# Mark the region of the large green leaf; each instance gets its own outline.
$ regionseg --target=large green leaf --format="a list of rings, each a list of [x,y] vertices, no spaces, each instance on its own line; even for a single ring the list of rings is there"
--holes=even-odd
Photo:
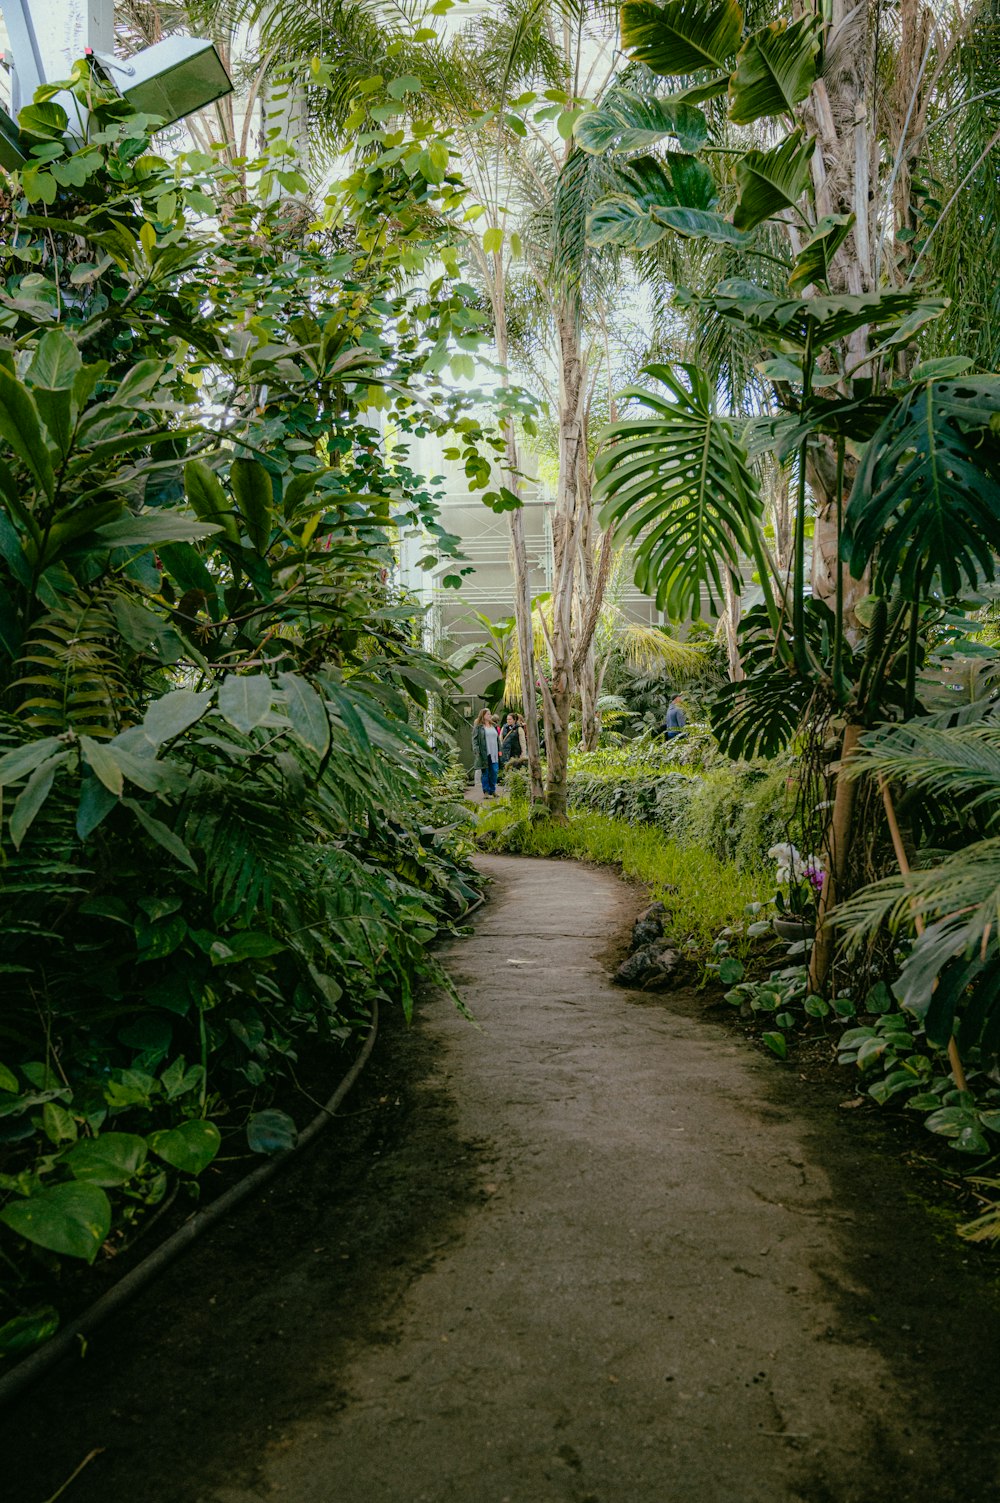
[[[247,733],[261,723],[269,713],[272,697],[272,682],[265,674],[247,675],[228,674],[218,692],[218,708],[223,717],[240,732]]]
[[[273,509],[273,488],[270,474],[258,460],[237,457],[232,462],[230,469],[230,481],[251,542],[258,553],[265,554],[270,540]]]
[[[127,797],[122,801],[154,841],[176,859],[179,863],[196,873],[197,867],[188,849],[180,839],[168,826],[151,814],[136,800]]]
[[[645,0],[627,0],[621,10],[621,44],[633,61],[644,63],[654,72],[666,76],[685,75],[707,68],[728,70],[730,62],[739,47],[742,34],[743,12],[735,0],[669,0],[664,6]]]
[[[83,360],[75,343],[62,329],[53,329],[45,332],[39,342],[26,374],[33,385],[54,389],[72,389]]]
[[[96,528],[95,535],[104,545],[114,548],[154,547],[164,543],[191,542],[208,536],[218,531],[217,526],[193,519],[183,513],[157,508],[136,517],[130,517]]]
[[[11,811],[9,826],[10,838],[16,849],[20,849],[28,830],[44,804],[51,790],[56,772],[68,760],[69,752],[63,751],[52,757],[36,768],[15,802]]]
[[[54,486],[54,477],[50,455],[43,436],[39,414],[33,398],[25,386],[4,367],[0,365],[0,437],[23,462],[46,497],[51,498]]]
[[[143,734],[153,746],[157,747],[179,735],[203,716],[211,704],[212,691],[197,692],[183,689],[173,691],[152,702],[147,710],[142,723]]]
[[[667,137],[673,137],[682,151],[695,153],[706,143],[708,128],[704,113],[686,101],[666,96],[645,95],[629,89],[613,89],[599,107],[581,115],[573,128],[577,145],[590,154],[619,153],[647,147]]]
[[[0,757],[0,788],[18,781],[32,772],[59,750],[61,743],[58,737],[47,737],[39,740],[28,742],[11,750]]]
[[[753,550],[750,529],[756,528],[762,511],[756,484],[730,419],[717,414],[714,388],[707,374],[692,366],[680,366],[691,386],[687,387],[671,367],[651,366],[645,371],[667,387],[668,398],[642,388],[630,388],[621,399],[638,401],[651,412],[649,417],[624,419],[605,430],[596,469],[595,500],[602,504],[602,525],[614,523],[620,537],[634,539],[637,585],[677,619],[701,615],[703,593],[714,606],[724,594],[724,574],[737,579],[741,556]]]
[[[919,599],[931,586],[952,597],[995,577],[1000,549],[1000,376],[976,376],[921,384],[906,394],[875,434],[859,467],[846,512],[842,555],[858,578],[871,561],[876,592],[900,591],[906,598]]]
[[[765,608],[758,605],[748,611],[739,627],[739,648],[745,678],[726,684],[716,691],[710,709],[711,724],[723,752],[734,758],[774,757],[789,745],[801,723],[815,688],[811,681],[798,673],[795,664],[776,654],[773,632]],[[806,601],[805,621],[806,635],[820,662],[827,657],[833,634],[833,616],[820,602]]]
[[[112,1131],[100,1134],[97,1138],[81,1139],[68,1153],[66,1162],[75,1179],[105,1187],[115,1187],[126,1183],[136,1175],[145,1163],[147,1155],[146,1142],[140,1135]]]
[[[238,546],[240,540],[238,526],[218,476],[201,460],[191,459],[184,465],[184,487],[188,501],[199,518],[220,528],[228,541]]]
[[[799,128],[776,146],[765,152],[749,150],[737,161],[736,170],[740,193],[733,219],[736,228],[748,230],[799,201],[809,181],[809,165],[816,143]]]
[[[588,238],[595,245],[619,244],[631,249],[646,249],[657,243],[670,229],[689,235],[699,235],[732,243],[744,239],[721,215],[712,212],[717,192],[713,177],[705,165],[694,156],[672,152],[664,158],[647,155],[631,160],[617,171],[619,191],[598,202],[590,214],[587,227]]]
[[[790,113],[795,104],[806,98],[815,79],[820,27],[817,18],[810,13],[790,25],[783,21],[775,21],[752,35],[742,46],[730,84],[730,117],[736,124],[747,124],[761,117]]]
[[[148,1139],[151,1150],[170,1165],[186,1173],[197,1175],[215,1158],[221,1143],[220,1131],[213,1123],[199,1119],[191,1119],[174,1128],[155,1132]]]
[[[919,292],[870,293],[851,296],[780,297],[741,279],[727,279],[720,284],[712,301],[717,311],[724,317],[738,322],[756,333],[777,350],[804,350],[811,333],[814,351],[848,337],[855,329],[868,325],[874,330],[887,331],[899,326],[917,310],[921,310],[925,320],[939,316],[948,306],[948,299],[927,297]]]
[[[321,756],[325,754],[330,742],[329,718],[323,700],[307,680],[296,674],[282,673],[278,678],[279,685],[284,694],[289,718],[296,733],[306,746]]]
[[[107,1195],[98,1185],[83,1183],[68,1183],[37,1191],[28,1198],[11,1201],[0,1213],[0,1220],[18,1235],[48,1250],[92,1262],[110,1231],[111,1209]]]

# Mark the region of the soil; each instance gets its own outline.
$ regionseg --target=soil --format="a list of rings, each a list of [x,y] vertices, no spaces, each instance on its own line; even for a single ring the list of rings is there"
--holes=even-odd
[[[337,1123],[257,1201],[243,1207],[94,1336],[84,1359],[65,1363],[0,1419],[5,1503],[47,1503],[81,1464],[64,1501],[68,1503],[645,1503],[994,1503],[1000,1493],[1000,1448],[996,1436],[1000,1303],[993,1259],[953,1237],[954,1213],[903,1162],[912,1149],[888,1126],[840,1109],[845,1087],[757,1053],[690,990],[655,996],[613,989],[607,975],[642,897],[610,874],[571,863],[492,857],[482,860],[496,887],[471,936],[450,946],[448,966],[477,1019],[470,1025],[446,998],[426,998],[412,1027],[387,1018],[369,1067]]]

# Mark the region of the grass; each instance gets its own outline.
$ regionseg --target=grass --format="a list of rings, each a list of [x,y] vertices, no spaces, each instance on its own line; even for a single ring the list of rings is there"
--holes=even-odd
[[[690,938],[707,951],[721,930],[742,921],[746,904],[770,898],[774,879],[761,871],[738,871],[733,863],[721,859],[702,848],[674,841],[656,829],[589,812],[571,815],[568,827],[525,818],[526,809],[503,805],[480,814],[477,835],[483,846],[541,857],[564,855],[620,867],[623,875],[649,886],[653,899],[662,899],[674,915],[671,937],[676,941]]]

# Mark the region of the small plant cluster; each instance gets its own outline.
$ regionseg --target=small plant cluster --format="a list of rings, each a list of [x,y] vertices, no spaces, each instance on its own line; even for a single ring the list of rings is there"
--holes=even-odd
[[[776,880],[775,905],[779,914],[815,919],[826,873],[822,861],[815,855],[804,855],[791,843],[782,841],[769,849],[768,857],[776,862]]]
[[[974,1069],[967,1072],[968,1090],[959,1090],[947,1067],[947,1054],[928,1040],[917,1018],[901,1009],[884,981],[877,982],[858,1003],[844,990],[829,1000],[810,992],[806,966],[794,965],[772,970],[765,980],[742,980],[743,963],[728,953],[728,942],[723,938],[715,946],[717,958],[707,969],[721,981],[736,978],[740,982],[725,993],[725,1000],[751,1019],[770,1025],[761,1034],[762,1042],[781,1060],[789,1057],[789,1041],[796,1032],[815,1032],[817,1023],[825,1036],[831,1024],[839,1031],[834,1044],[838,1065],[857,1067],[860,1077],[859,1088],[881,1107],[891,1103],[923,1116],[926,1129],[945,1139],[953,1150],[974,1156],[996,1152],[996,1135],[1000,1135],[1000,1087],[988,1074]],[[858,1023],[859,1014],[872,1021]]]

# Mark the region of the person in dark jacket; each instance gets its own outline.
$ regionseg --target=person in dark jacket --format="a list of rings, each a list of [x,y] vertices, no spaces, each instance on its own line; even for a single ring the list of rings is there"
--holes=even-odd
[[[484,798],[495,797],[499,758],[499,738],[491,712],[485,708],[475,719],[472,736],[472,743],[476,770],[480,772]]]

